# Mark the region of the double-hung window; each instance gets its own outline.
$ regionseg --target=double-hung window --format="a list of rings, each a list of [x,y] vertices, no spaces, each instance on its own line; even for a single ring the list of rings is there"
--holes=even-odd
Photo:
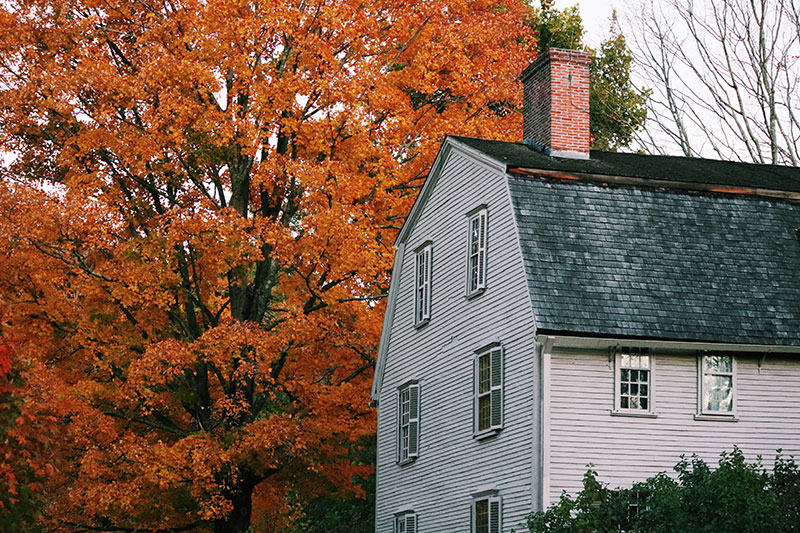
[[[471,296],[484,290],[486,286],[487,231],[487,211],[485,207],[481,207],[470,215],[468,222],[468,243],[467,266],[467,296]]]
[[[474,377],[474,427],[476,436],[490,435],[500,430],[503,423],[503,350],[501,346],[495,345],[476,353]]]
[[[699,400],[700,414],[733,416],[735,412],[735,360],[733,356],[728,355],[706,354],[700,357],[699,366]]]
[[[430,318],[431,292],[431,243],[427,242],[416,250],[415,269],[415,325],[419,326],[426,323]]]
[[[397,514],[394,519],[393,529],[393,533],[417,533],[417,515],[413,512],[402,512],[404,513]]]
[[[653,384],[654,362],[649,350],[645,348],[633,348],[623,347],[616,351],[615,362],[615,412],[631,414],[644,414],[653,412]]]
[[[471,533],[499,533],[502,531],[501,520],[501,498],[498,496],[486,496],[484,497],[476,497],[472,503],[472,516]]]
[[[402,464],[410,461],[418,456],[420,407],[419,403],[420,395],[420,388],[418,383],[409,383],[399,387],[398,402],[398,426],[397,441],[398,455],[397,453],[398,462]]]

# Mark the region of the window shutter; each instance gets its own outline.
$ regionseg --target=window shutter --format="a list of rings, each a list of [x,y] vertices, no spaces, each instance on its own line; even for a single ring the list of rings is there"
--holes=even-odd
[[[424,318],[429,319],[431,314],[430,306],[431,306],[432,271],[432,255],[431,248],[429,245],[425,250],[425,268],[426,276],[425,281],[426,285],[425,289]]]
[[[473,385],[473,429],[473,434],[477,433],[478,429],[478,418],[479,414],[478,403],[478,397],[479,365],[479,357],[474,357]]]
[[[406,515],[406,533],[417,533],[417,517],[416,513],[410,513]]]
[[[493,497],[489,499],[489,533],[501,533],[501,501],[499,497]]]
[[[477,288],[485,288],[485,276],[486,254],[486,212],[481,212],[478,217],[479,231],[479,243],[478,266],[478,277]]]
[[[400,463],[401,459],[401,424],[402,408],[401,404],[402,400],[402,395],[401,391],[397,391],[396,396],[397,397],[396,404],[396,416],[395,427],[396,435],[395,439],[396,447],[396,462]],[[396,528],[396,519],[394,523]]]
[[[500,348],[491,352],[491,423],[492,429],[498,429],[502,428],[503,422],[503,350]]]
[[[476,528],[475,519],[475,500],[473,499],[470,505],[470,533],[474,533]]]
[[[427,243],[423,248],[416,252],[415,265],[415,294],[414,292],[415,325],[430,319],[431,289],[432,282],[431,277],[432,261],[431,244]]]
[[[409,385],[410,410],[409,425],[409,457],[418,457],[419,433],[420,408],[419,404],[420,398],[420,386],[417,384]]]

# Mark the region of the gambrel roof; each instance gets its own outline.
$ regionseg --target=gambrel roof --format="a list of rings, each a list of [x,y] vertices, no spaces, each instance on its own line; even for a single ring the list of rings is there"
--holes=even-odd
[[[471,157],[476,163],[505,175],[516,222],[538,334],[598,338],[639,339],[751,346],[800,347],[800,168],[740,163],[691,158],[591,151],[589,159],[550,157],[525,144],[448,136],[396,244],[400,256],[405,242],[436,182],[447,151],[455,149]],[[379,387],[392,325],[397,285],[390,291],[373,388],[373,400]]]
[[[543,155],[523,144],[456,138],[463,143],[505,163],[539,333],[774,345],[800,345],[800,168],[746,164],[700,159],[592,152],[589,160],[563,159]]]

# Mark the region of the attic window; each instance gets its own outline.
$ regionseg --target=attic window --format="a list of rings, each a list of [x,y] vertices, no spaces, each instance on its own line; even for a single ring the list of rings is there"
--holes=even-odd
[[[487,211],[485,206],[481,206],[470,214],[468,222],[467,285],[466,295],[469,297],[481,293],[486,287],[487,234]]]
[[[415,325],[420,326],[426,324],[430,318],[431,292],[431,242],[426,242],[416,250],[415,267]]]

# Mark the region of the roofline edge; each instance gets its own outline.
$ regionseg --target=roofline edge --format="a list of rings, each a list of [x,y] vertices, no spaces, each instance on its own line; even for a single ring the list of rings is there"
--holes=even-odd
[[[550,342],[552,347],[575,348],[605,348],[616,345],[627,345],[634,344],[639,347],[696,350],[712,350],[749,353],[800,354],[800,345],[752,344],[716,342],[712,341],[669,339],[650,337],[588,335],[582,335],[571,332],[562,332],[540,329],[536,335],[537,342]]]
[[[509,166],[506,172],[517,175],[573,180],[621,185],[631,185],[680,190],[685,190],[726,194],[758,196],[785,200],[800,201],[800,192],[788,191],[776,189],[766,189],[754,187],[736,187],[725,184],[719,184],[663,180],[630,176],[609,175],[582,172],[558,171],[524,167],[513,167]]]

